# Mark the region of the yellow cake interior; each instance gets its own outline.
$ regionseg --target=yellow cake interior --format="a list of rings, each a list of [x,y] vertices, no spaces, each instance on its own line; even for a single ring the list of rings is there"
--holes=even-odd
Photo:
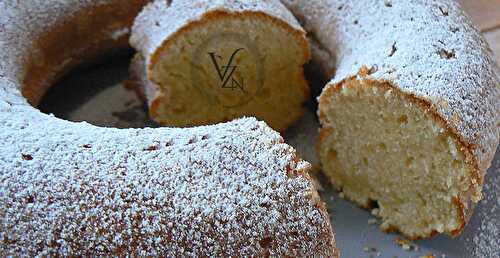
[[[463,221],[458,200],[470,187],[470,168],[456,141],[431,115],[404,95],[387,84],[353,78],[336,85],[324,92],[320,99],[320,113],[323,123],[319,152],[324,172],[336,188],[342,191],[346,197],[364,207],[375,208],[373,213],[382,219],[382,230],[397,230],[412,238],[425,237],[437,232],[454,235],[456,230],[461,228]]]
[[[308,61],[309,53],[307,42],[303,34],[274,19],[262,14],[233,15],[216,13],[211,15],[206,15],[202,20],[183,30],[169,40],[158,54],[157,62],[153,63],[149,78],[160,89],[152,101],[151,117],[163,125],[174,126],[188,126],[215,123],[245,116],[253,116],[265,121],[276,130],[282,131],[302,114],[304,102],[308,100],[309,92],[308,87],[304,78],[303,65]]]

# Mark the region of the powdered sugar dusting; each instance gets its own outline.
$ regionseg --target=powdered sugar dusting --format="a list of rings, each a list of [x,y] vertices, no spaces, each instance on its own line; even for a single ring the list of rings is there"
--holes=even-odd
[[[130,33],[130,29],[128,28],[122,28],[117,30],[116,30],[111,33],[111,37],[112,39],[117,40],[124,36],[128,35]]]
[[[293,150],[282,142],[281,137],[254,119],[244,119],[227,124],[189,129],[126,129],[98,128],[85,123],[69,123],[41,113],[26,104],[18,89],[26,75],[22,65],[37,55],[37,48],[33,45],[37,32],[50,28],[81,8],[108,3],[124,4],[123,1],[102,0],[98,1],[80,0],[20,1],[9,0],[0,2],[0,46],[4,51],[0,52],[0,156],[0,204],[1,256],[25,254],[55,255],[96,255],[113,254],[161,255],[213,253],[235,256],[256,254],[287,255],[303,255],[325,252],[325,256],[332,256],[333,238],[326,213],[312,199],[313,187],[305,174],[299,173],[308,166],[297,160]],[[492,158],[499,136],[499,73],[486,44],[456,4],[450,0],[439,0],[431,3],[422,0],[392,1],[390,7],[382,1],[282,0],[304,21],[306,29],[314,34],[322,50],[328,50],[338,66],[333,83],[355,74],[362,65],[377,67],[371,78],[391,81],[403,90],[433,102],[438,111],[474,149],[481,169],[485,170]],[[165,18],[171,25],[161,22],[162,27],[144,22],[144,30],[160,27],[168,34],[189,21],[178,18]],[[134,39],[152,52],[164,37],[158,33],[158,37]],[[495,235],[489,224],[484,224],[485,231]],[[477,238],[474,242],[481,244],[484,238]]]
[[[284,21],[293,28],[299,31],[304,31],[293,15],[283,6],[279,0],[268,0],[264,1],[254,0],[216,0],[194,1],[183,1],[175,0],[173,1],[155,1],[146,6],[137,18],[132,29],[132,33],[130,41],[131,45],[140,52],[145,60],[146,64],[150,64],[151,55],[158,49],[167,38],[191,22],[199,21],[207,12],[216,11],[220,11],[230,13],[235,13],[252,12],[263,13]]]
[[[212,254],[216,256],[305,256],[315,254],[334,257],[334,239],[328,216],[307,174],[310,165],[298,159],[293,149],[284,143],[280,135],[263,123],[251,118],[238,120],[225,124],[187,129],[162,128],[158,129],[128,129],[102,128],[83,123],[72,123],[42,113],[27,104],[19,91],[26,77],[24,64],[40,60],[33,57],[42,50],[34,43],[38,34],[67,19],[82,9],[98,5],[127,4],[122,1],[51,0],[47,1],[0,1],[0,47],[8,50],[0,53],[0,186],[0,256],[106,256],[110,255],[163,256]],[[112,32],[98,35],[114,36]]]
[[[422,0],[392,1],[388,4],[381,0],[341,1],[329,0],[284,0],[283,2],[294,12],[310,35],[322,50],[326,50],[335,58],[336,70],[331,82],[325,89],[330,89],[343,80],[350,77],[366,78],[377,81],[388,82],[400,91],[426,101],[437,114],[466,146],[461,150],[466,153],[472,151],[472,162],[478,171],[479,177],[483,177],[492,160],[500,138],[500,72],[485,41],[455,1],[450,0],[426,1]],[[480,199],[482,188],[482,178],[477,182],[473,171],[470,176],[472,186],[469,192],[460,194],[460,199],[466,208],[465,220],[469,220],[475,202]],[[315,55],[316,61],[328,68],[328,55]],[[357,76],[362,67],[369,68],[368,75]],[[322,121],[324,128],[331,125]],[[486,237],[482,241],[491,241]]]
[[[106,1],[104,0],[95,1],[89,0],[73,0],[69,1],[61,0],[53,0],[47,1],[41,0],[23,1],[8,0],[0,2],[0,10],[2,10],[2,15],[0,15],[0,48],[8,51],[0,51],[0,75],[14,80],[22,78],[26,76],[22,66],[26,63],[27,54],[33,58],[38,56],[37,50],[33,45],[37,34],[57,25],[57,24],[81,10],[94,7],[105,4],[111,0]]]
[[[368,78],[381,81],[387,81],[404,92],[429,102],[436,111],[471,149],[477,165],[481,173],[485,173],[491,162],[500,138],[500,128],[498,124],[500,120],[500,73],[486,42],[456,2],[452,0],[441,0],[429,2],[424,0],[392,1],[388,4],[381,0],[344,1],[332,0],[282,0],[291,9],[324,50],[328,50],[338,66],[328,88],[348,77],[355,76],[363,65],[371,69]],[[316,60],[323,63],[327,60]]]
[[[307,176],[301,172],[308,170],[308,164],[298,161],[292,148],[282,143],[283,139],[264,124],[253,119],[243,119],[227,124],[189,129],[133,129],[125,130],[98,128],[85,123],[73,124],[34,111],[29,107],[18,105],[2,109],[0,138],[4,144],[0,148],[0,176],[1,200],[0,215],[3,219],[0,232],[3,241],[2,256],[19,254],[64,255],[100,255],[111,254],[164,255],[170,256],[181,253],[192,255],[207,253],[245,256],[264,253],[268,247],[274,255],[304,255],[319,252],[331,252],[332,242],[311,241],[331,234],[328,216],[311,197],[314,190]],[[269,246],[263,246],[262,241],[269,238]]]

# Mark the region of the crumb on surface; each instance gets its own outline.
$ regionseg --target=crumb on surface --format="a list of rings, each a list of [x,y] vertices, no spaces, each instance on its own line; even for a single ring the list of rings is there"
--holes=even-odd
[[[401,237],[396,237],[394,241],[398,245],[404,250],[409,251],[418,251],[419,249],[418,245],[417,245],[409,240]]]
[[[376,252],[379,250],[375,247],[371,246],[364,246],[363,249],[364,252]]]

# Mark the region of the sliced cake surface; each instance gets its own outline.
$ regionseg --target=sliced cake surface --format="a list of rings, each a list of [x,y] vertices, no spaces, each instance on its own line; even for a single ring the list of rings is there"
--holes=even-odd
[[[411,238],[421,238],[443,233],[455,236],[461,232],[472,213],[474,206],[482,197],[483,178],[492,160],[500,138],[500,73],[486,42],[457,3],[451,0],[425,1],[421,0],[395,1],[362,0],[358,1],[336,0],[283,0],[285,4],[299,19],[313,42],[314,60],[332,78],[319,97],[319,115],[322,128],[319,143],[319,152],[323,170],[333,184],[348,198],[364,207],[377,208],[374,212],[382,219],[382,229],[399,231]]]
[[[303,72],[303,66],[309,59],[310,53],[305,34],[291,13],[278,0],[264,1],[241,1],[237,0],[215,1],[175,1],[169,5],[166,1],[158,1],[147,6],[137,19],[132,34],[131,43],[140,53],[132,70],[134,76],[144,90],[150,105],[150,116],[163,125],[176,126],[187,126],[214,123],[244,116],[254,116],[265,121],[276,130],[283,131],[302,114],[304,102],[308,99],[309,91]]]

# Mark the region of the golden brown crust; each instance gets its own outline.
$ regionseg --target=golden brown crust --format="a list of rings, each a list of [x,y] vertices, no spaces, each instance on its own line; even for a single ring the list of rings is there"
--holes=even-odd
[[[31,104],[36,106],[50,86],[54,82],[67,71],[83,62],[92,62],[111,52],[120,49],[128,48],[128,32],[117,38],[113,38],[109,35],[115,31],[123,30],[130,28],[136,16],[144,5],[150,0],[132,0],[125,5],[109,3],[80,11],[74,15],[82,18],[78,19],[68,19],[63,23],[59,23],[53,28],[47,31],[36,39],[35,45],[39,49],[44,49],[36,53],[37,62],[27,61],[25,71],[30,76],[26,76],[23,85],[22,93],[28,99]],[[110,24],[110,19],[117,21]],[[84,22],[80,19],[86,19],[90,19]],[[65,46],[75,46],[70,49]],[[100,27],[100,31],[95,29]],[[60,71],[54,67],[58,67]],[[47,76],[49,74],[54,76]]]
[[[287,31],[289,34],[294,36],[296,40],[302,48],[304,64],[311,58],[311,54],[308,41],[305,36],[305,32],[292,26],[282,19],[275,17],[263,11],[247,11],[231,12],[224,10],[215,10],[204,13],[199,19],[191,21],[178,29],[170,35],[147,57],[142,57],[147,60],[146,67],[147,65],[146,74],[147,78],[151,83],[155,83],[153,76],[153,70],[159,61],[162,53],[169,48],[180,38],[190,31],[199,27],[202,27],[210,23],[219,21],[223,19],[248,19],[255,20],[259,19],[264,20]],[[150,98],[149,114],[153,119],[162,124],[162,118],[158,111],[160,104],[168,100],[161,95],[157,93],[152,100]],[[299,74],[297,74],[296,80],[301,82],[301,90],[305,96],[310,96],[310,90],[304,75],[304,69],[302,66]],[[304,114],[304,109],[302,106],[300,110],[295,116],[290,116],[288,122],[277,128],[274,126],[275,131],[283,132],[300,117]],[[273,121],[265,121],[273,125]],[[140,49],[142,46],[134,46]]]
[[[381,83],[385,82],[432,117],[435,123],[451,136],[465,158],[470,169],[471,188],[462,195],[459,201],[465,210],[463,220],[467,221],[470,216],[473,204],[481,198],[482,181],[497,148],[500,134],[498,122],[500,106],[498,101],[500,73],[486,42],[457,3],[446,0],[439,0],[428,3],[424,1],[404,1],[396,5],[373,5],[368,1],[284,0],[285,5],[292,10],[323,50],[327,50],[326,56],[331,56],[338,66],[332,79],[332,84],[322,95],[324,102],[328,91],[334,91],[334,84],[339,84],[354,76],[376,79]],[[364,18],[353,23],[351,16],[353,12]],[[320,57],[317,61],[328,67],[328,62]],[[366,69],[358,71],[362,64],[375,69]],[[386,20],[387,14],[392,14],[394,19]],[[366,4],[370,4],[370,12],[366,10]],[[408,37],[408,33],[417,32],[412,37]],[[330,8],[334,1],[337,8]],[[408,10],[419,10],[414,13]]]
[[[467,145],[463,138],[449,123],[453,121],[447,121],[439,115],[430,102],[413,94],[409,94],[401,90],[388,81],[379,81],[368,78],[369,70],[366,66],[363,66],[356,75],[347,78],[333,85],[327,86],[319,98],[319,113],[320,121],[327,121],[326,113],[325,115],[321,106],[326,106],[333,95],[339,92],[343,84],[347,81],[355,79],[359,79],[383,89],[390,90],[399,95],[411,103],[415,104],[423,111],[428,114],[433,118],[434,122],[441,126],[454,139],[462,154],[464,155],[466,164],[470,165],[470,187],[467,191],[463,193],[462,199],[459,197],[455,197],[453,202],[459,212],[459,216],[460,226],[451,232],[452,236],[457,236],[461,233],[472,214],[474,199],[479,197],[476,195],[481,192],[484,175],[481,172],[476,157],[472,154],[473,147]],[[322,149],[321,144],[330,136],[332,128],[324,127],[320,129],[320,136],[318,142],[319,149]],[[414,240],[431,237],[437,234],[437,231],[424,236],[406,236]],[[354,200],[350,200],[356,203],[361,207],[368,209],[369,207]],[[392,226],[389,231],[395,231],[400,232],[399,228]]]
[[[228,18],[233,19],[251,19],[255,18],[262,19],[266,19],[274,24],[283,28],[296,37],[297,41],[302,45],[304,56],[304,60],[310,60],[311,55],[308,43],[305,37],[305,32],[294,29],[284,21],[261,11],[246,11],[235,13],[229,12],[222,10],[216,10],[204,14],[201,19],[189,23],[179,29],[160,45],[151,55],[147,70],[148,70],[148,78],[152,78],[150,73],[158,61],[159,61],[160,55],[163,51],[171,46],[176,40],[197,27],[201,27],[211,22],[215,22],[220,19]],[[304,87],[304,92],[308,92],[310,88]]]

